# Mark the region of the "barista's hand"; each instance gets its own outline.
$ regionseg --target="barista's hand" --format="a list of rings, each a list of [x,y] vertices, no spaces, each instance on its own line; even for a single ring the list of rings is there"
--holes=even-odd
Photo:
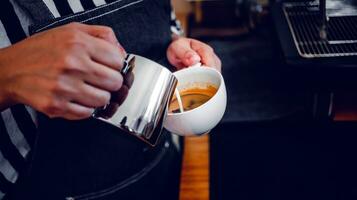
[[[221,61],[210,46],[197,40],[186,38],[178,38],[171,43],[167,51],[167,55],[169,62],[179,70],[180,69],[197,64],[199,62],[206,66],[213,67],[219,71],[221,71]]]
[[[119,90],[122,85],[123,79],[119,71],[122,66],[125,56],[125,52],[120,46],[113,32],[110,28],[101,26],[91,26],[77,23],[74,23],[37,34],[6,49],[0,49],[0,110],[14,104],[20,103],[32,106],[35,109],[46,114],[50,117],[62,117],[70,120],[88,118],[92,113],[94,108],[102,106],[108,103],[110,99],[110,92]]]

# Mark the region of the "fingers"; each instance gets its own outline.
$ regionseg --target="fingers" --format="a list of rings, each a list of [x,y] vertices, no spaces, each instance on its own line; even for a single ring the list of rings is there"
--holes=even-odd
[[[169,50],[168,48],[167,56],[171,64],[172,64],[177,67],[188,66],[190,66],[198,63],[201,59],[197,52],[192,49],[190,44],[190,40],[186,39],[178,39],[170,45]]]
[[[57,117],[62,117],[69,120],[75,120],[84,119],[90,117],[93,112],[95,108],[103,106],[109,103],[111,96],[109,92],[99,89],[84,83],[69,91],[66,91],[66,94],[59,94],[56,96],[51,95],[47,104],[43,109],[39,109],[52,118]]]
[[[70,23],[67,27],[78,30],[82,33],[78,38],[83,41],[82,42],[86,48],[85,50],[89,53],[91,58],[96,61],[102,64],[117,70],[120,70],[123,64],[126,53],[123,47],[119,43],[113,31],[110,27],[93,25],[89,25],[78,23]]]
[[[167,56],[169,61],[173,65],[178,69],[179,69],[197,64],[199,62],[206,66],[212,67],[221,72],[221,61],[210,46],[202,42],[192,39],[184,38],[180,38],[172,43],[169,48],[167,52]]]
[[[57,117],[63,117],[67,119],[82,119],[90,116],[94,108],[103,106],[109,103],[111,96],[108,91],[102,90],[85,83],[73,74],[69,76],[65,76],[62,78],[61,83],[56,83],[56,81],[52,81],[53,85],[49,84],[47,91],[50,91],[45,94],[38,92],[33,95],[33,98],[37,98],[35,108],[43,112],[52,118]],[[76,104],[78,105],[71,105]]]
[[[109,104],[103,109],[101,109],[97,110],[96,115],[96,116],[101,117],[107,119],[111,118],[116,112],[119,107],[125,100],[129,92],[129,88],[128,87],[124,85],[120,90],[111,94],[111,99]]]
[[[87,118],[93,113],[94,108],[103,106],[109,103],[111,95],[109,91],[118,91],[122,86],[123,82],[123,78],[120,73],[126,54],[125,50],[120,45],[114,33],[111,28],[103,26],[97,26],[81,24],[76,24],[75,22],[74,26],[84,32],[83,39],[85,42],[85,50],[89,55],[82,60],[82,65],[86,70],[81,74],[74,75],[76,79],[82,79],[82,83],[77,85],[76,93],[73,93],[67,101],[67,112],[60,115],[63,117],[70,120],[75,120]]]
[[[35,94],[33,97],[34,100],[36,100],[36,104],[33,105],[34,108],[39,111],[42,112],[51,118],[57,118],[59,117],[64,118],[70,120],[77,120],[84,119],[90,117],[93,112],[94,112],[94,108],[92,107],[87,107],[83,105],[69,101],[63,98],[60,98],[56,99],[51,96],[43,96],[43,94]]]
[[[88,69],[84,75],[83,79],[85,82],[90,84],[100,89],[102,89],[108,91],[115,91],[119,90],[122,86],[123,82],[123,78],[119,71],[114,70],[103,65],[92,61],[88,59],[85,63]]]
[[[109,103],[110,101],[111,96],[109,92],[104,90],[99,89],[87,84],[84,83],[80,85],[76,94],[73,94],[73,98],[72,96],[71,102],[74,102],[86,107],[93,108],[100,107],[105,105]]]
[[[84,41],[81,42],[84,43],[84,50],[88,55],[82,57],[80,61],[82,64],[82,69],[83,77],[84,81],[88,83],[97,88],[109,91],[115,91],[119,90],[122,85],[123,79],[119,71],[120,71],[123,65],[126,54],[123,48],[121,47],[116,39],[115,35],[111,28],[103,26],[97,26],[81,24],[77,23],[73,23],[71,25],[89,34],[80,34],[80,38]],[[79,48],[78,51],[82,51]]]
[[[87,50],[91,59],[97,62],[109,67],[118,71],[122,68],[124,61],[126,54],[125,56],[125,51],[124,51],[120,48],[105,41],[104,40],[89,36],[89,37],[86,38],[87,42]]]
[[[206,44],[196,40],[191,40],[191,48],[195,51],[200,55],[202,64],[208,66],[215,66],[217,63],[217,58],[212,48]]]
[[[91,108],[80,105],[75,103],[69,102],[68,101],[66,108],[67,106],[67,111],[62,117],[69,120],[76,120],[85,119],[91,116],[94,111],[94,108]]]

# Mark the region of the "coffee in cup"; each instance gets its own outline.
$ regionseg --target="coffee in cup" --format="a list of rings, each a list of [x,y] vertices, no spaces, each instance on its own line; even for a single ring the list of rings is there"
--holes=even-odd
[[[218,89],[214,86],[212,85],[208,85],[205,87],[194,87],[179,91],[179,95],[181,99],[183,111],[187,111],[192,110],[202,105],[211,99],[216,93]],[[170,103],[169,108],[169,113],[179,113],[181,112],[179,103],[181,102],[177,99],[177,96],[174,96]]]
[[[193,67],[186,68],[176,72],[174,74],[178,81],[178,84],[176,88],[179,92],[179,95],[183,105],[181,111],[178,102],[179,102],[175,96],[173,97],[163,126],[169,131],[180,136],[198,136],[207,133],[217,125],[222,118],[226,109],[227,97],[224,80],[221,73],[212,68],[195,66]]]

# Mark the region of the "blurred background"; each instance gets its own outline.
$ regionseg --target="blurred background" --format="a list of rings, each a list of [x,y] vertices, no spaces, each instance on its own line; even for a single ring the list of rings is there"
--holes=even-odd
[[[357,0],[322,0],[318,1],[300,0],[173,0],[174,8],[187,36],[205,41],[213,47],[223,63],[223,72],[228,92],[228,106],[222,123],[208,136],[185,139],[184,159],[181,183],[181,199],[244,200],[261,200],[322,199],[326,200],[357,199],[357,164],[356,160],[357,146],[357,127],[354,121],[357,119],[357,97],[356,93],[357,59]]]

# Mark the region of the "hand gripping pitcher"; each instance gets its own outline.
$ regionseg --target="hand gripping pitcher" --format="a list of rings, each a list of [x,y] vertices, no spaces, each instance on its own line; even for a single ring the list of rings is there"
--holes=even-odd
[[[163,127],[163,123],[167,115],[168,110],[168,106],[173,95],[177,84],[177,80],[173,74],[166,68],[146,58],[137,55],[129,54],[126,58],[121,73],[124,79],[122,88],[119,91],[112,93],[110,103],[105,106],[96,109],[92,116],[97,119],[101,120],[135,136],[152,146],[155,146],[161,134]]]

